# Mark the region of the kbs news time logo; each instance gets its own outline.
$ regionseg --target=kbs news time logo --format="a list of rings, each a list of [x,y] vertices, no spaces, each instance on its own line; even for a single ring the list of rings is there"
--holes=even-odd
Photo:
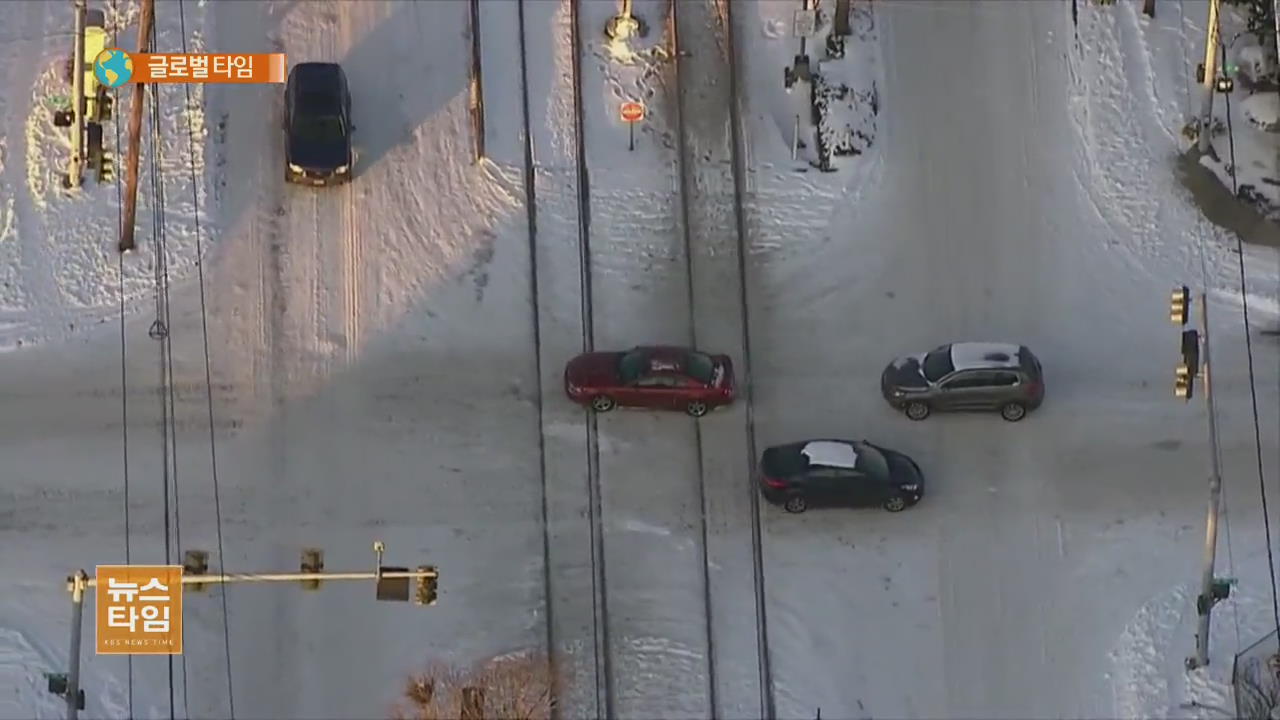
[[[183,646],[182,617],[183,566],[99,565],[96,569],[98,583],[96,597],[96,648],[98,654],[182,654]]]
[[[116,48],[108,48],[101,51],[93,61],[93,71],[97,80],[106,87],[115,88],[131,83],[285,83],[287,63],[285,53],[248,53],[226,54],[188,53],[132,53]]]

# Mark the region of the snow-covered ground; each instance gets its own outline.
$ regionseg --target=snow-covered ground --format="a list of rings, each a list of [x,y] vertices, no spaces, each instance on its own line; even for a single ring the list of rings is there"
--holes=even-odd
[[[908,513],[764,511],[764,563],[773,678],[779,717],[998,717],[1211,717],[1227,700],[1231,653],[1265,633],[1270,603],[1262,546],[1233,238],[1203,220],[1172,171],[1187,99],[1181,82],[1194,31],[1170,12],[1145,25],[1134,3],[1082,4],[1077,42],[1068,3],[924,2],[866,4],[844,70],[879,90],[871,146],[822,174],[790,159],[796,96],[783,90],[794,1],[736,0],[732,6],[747,144],[748,300],[756,446],[813,436],[865,437],[916,456],[931,485],[925,502]],[[516,4],[480,3],[488,159],[473,163],[468,106],[468,3],[190,3],[186,26],[211,46],[342,62],[352,80],[359,160],[353,185],[319,192],[280,183],[279,87],[211,86],[199,116],[202,238],[206,240],[220,506],[214,506],[197,297],[189,281],[173,289],[178,471],[167,490],[181,514],[179,548],[206,548],[231,571],[293,569],[303,546],[324,547],[328,569],[367,569],[374,539],[387,542],[389,564],[440,566],[440,604],[431,608],[375,602],[371,587],[231,587],[187,598],[187,653],[174,664],[181,715],[257,717],[383,716],[409,673],[433,660],[471,660],[552,642],[570,658],[569,715],[596,712],[587,423],[560,394],[562,363],[584,346],[567,2],[525,3],[530,127],[524,128]],[[45,64],[11,67],[0,109],[1,198],[0,247],[15,307],[4,316],[24,350],[4,355],[0,435],[0,562],[15,582],[0,604],[0,717],[60,716],[40,673],[66,669],[69,604],[61,579],[78,566],[165,558],[165,520],[146,233],[140,231],[126,329],[128,491],[124,483],[120,337],[114,321],[93,332],[83,326],[116,313],[113,234],[84,238],[81,222],[111,226],[113,190],[88,184],[79,201],[31,188],[29,174],[53,178],[54,134],[16,153],[47,113],[24,99],[48,92],[69,7],[0,3],[0,39]],[[614,5],[582,2],[594,346],[673,341],[742,352],[729,203],[723,45],[712,51],[721,4],[681,6],[683,104],[675,93],[663,1],[636,1],[651,30],[624,63],[599,34]],[[713,694],[727,717],[756,715],[744,406],[698,420],[627,412],[599,418],[599,468],[612,679],[618,716],[705,716]],[[1043,358],[1050,399],[1023,423],[943,415],[915,425],[883,406],[875,379],[891,356],[966,338],[1019,339]],[[1203,408],[1171,397],[1177,331],[1165,319],[1172,284],[1199,285],[1202,238],[1214,303],[1215,369],[1227,494],[1220,573],[1238,578],[1237,597],[1215,610],[1212,666],[1186,674],[1206,495]],[[170,712],[166,661],[84,655],[87,716],[160,717]],[[1266,474],[1277,472],[1277,345],[1255,342]],[[177,154],[167,204],[171,271],[189,278],[194,258]],[[690,195],[691,257],[683,245],[675,108],[682,107],[701,166]],[[1275,311],[1276,258],[1249,249],[1250,311]],[[526,130],[534,146],[536,233],[531,239],[522,176]],[[74,281],[55,284],[55,235],[75,236]],[[617,112],[628,98],[650,105],[633,152]],[[181,119],[163,132],[176,153],[187,144]],[[18,303],[35,291],[85,304]],[[171,34],[173,3],[159,3],[157,22]],[[709,684],[708,636],[719,683]]]
[[[115,227],[119,224],[119,204],[116,185],[99,185],[90,170],[80,191],[64,191],[61,182],[71,145],[67,130],[53,126],[53,110],[71,95],[63,72],[71,50],[71,6],[53,3],[8,3],[0,11],[3,21],[4,95],[0,101],[0,185],[5,189],[0,206],[0,351],[69,337],[90,326],[105,322],[119,312],[122,269],[125,305],[138,310],[152,291],[154,272],[151,144],[158,130],[162,139],[154,173],[162,184],[171,281],[191,276],[195,260],[193,167],[197,178],[204,173],[205,128],[201,85],[190,86],[190,106],[184,86],[160,85],[161,125],[152,129],[149,112],[144,123],[136,240],[139,249],[120,264]],[[181,26],[186,26],[188,50],[203,51],[207,10],[204,3],[188,2],[181,19],[176,9],[156,13],[157,44],[171,51],[181,51]],[[119,35],[118,45],[126,49],[136,47],[137,2],[97,3],[96,7],[105,12],[108,31]],[[124,137],[116,138],[130,112],[132,92],[119,92],[114,114],[118,121],[107,125],[105,143],[115,157],[119,176],[124,177]],[[202,211],[207,207],[206,185],[196,180]]]
[[[1256,35],[1247,31],[1249,14],[1244,6],[1224,6],[1220,16],[1221,40],[1226,46],[1226,60],[1236,81],[1235,90],[1228,97],[1220,94],[1215,97],[1214,116],[1224,131],[1210,136],[1217,159],[1211,155],[1201,158],[1201,163],[1212,170],[1225,187],[1256,204],[1260,213],[1280,224],[1280,92],[1275,88],[1280,81],[1274,53],[1260,45]],[[1273,35],[1272,25],[1268,23],[1264,34]]]

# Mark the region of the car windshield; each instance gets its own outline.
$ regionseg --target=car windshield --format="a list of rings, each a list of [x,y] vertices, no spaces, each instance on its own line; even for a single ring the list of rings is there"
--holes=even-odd
[[[955,370],[951,358],[950,348],[944,346],[929,353],[923,360],[922,369],[924,375],[930,382],[936,382]]]
[[[891,477],[887,458],[876,448],[864,442],[854,444],[857,454],[857,459],[856,463],[857,469],[869,477],[885,481]]]
[[[709,355],[699,352],[692,352],[687,356],[686,363],[686,371],[689,376],[704,384],[711,384],[714,375],[715,363]]]
[[[619,365],[619,374],[624,384],[629,384],[635,382],[644,372],[648,367],[648,353],[642,350],[637,349],[624,354],[620,360]]]
[[[344,126],[340,117],[335,115],[300,117],[294,122],[294,133],[298,139],[309,142],[322,143],[334,143],[340,141],[345,135]]]

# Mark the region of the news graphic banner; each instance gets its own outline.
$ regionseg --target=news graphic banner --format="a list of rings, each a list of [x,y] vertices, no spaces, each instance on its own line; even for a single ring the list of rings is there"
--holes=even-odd
[[[183,567],[179,565],[98,565],[96,569],[96,648],[98,654],[148,654],[181,655],[183,647],[182,616]]]
[[[280,53],[132,53],[116,48],[107,48],[97,55],[93,66],[96,79],[104,86],[114,88],[131,83],[284,83],[287,75],[286,54]]]

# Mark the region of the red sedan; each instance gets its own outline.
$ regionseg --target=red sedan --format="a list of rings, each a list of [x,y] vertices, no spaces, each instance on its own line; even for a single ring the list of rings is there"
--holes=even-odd
[[[714,407],[731,404],[736,390],[731,359],[725,355],[712,355],[687,348],[668,346],[639,346],[624,352],[595,352],[579,355],[568,363],[565,370],[565,388],[570,399],[600,412],[606,412],[619,406],[661,409],[680,409],[695,417],[701,417]]]

